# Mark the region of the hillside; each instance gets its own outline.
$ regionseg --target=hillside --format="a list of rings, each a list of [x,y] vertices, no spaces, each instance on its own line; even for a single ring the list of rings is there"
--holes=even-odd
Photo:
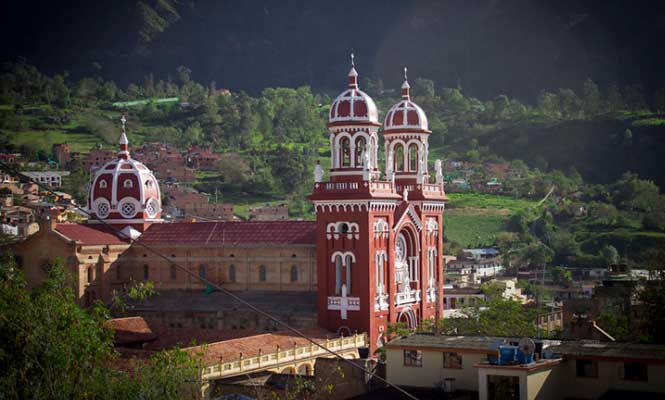
[[[665,120],[662,114],[627,115],[616,117],[604,116],[589,120],[578,120],[541,122],[520,121],[510,126],[492,131],[479,138],[480,143],[489,146],[489,150],[507,159],[521,159],[533,166],[548,169],[559,169],[567,172],[572,166],[589,182],[606,184],[615,181],[626,171],[638,173],[642,178],[655,181],[661,188],[665,187],[665,170],[662,166],[665,159]]]

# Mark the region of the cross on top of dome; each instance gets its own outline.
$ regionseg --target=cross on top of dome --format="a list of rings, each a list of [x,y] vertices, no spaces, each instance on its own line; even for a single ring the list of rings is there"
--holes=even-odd
[[[126,134],[126,124],[127,120],[124,114],[123,114],[120,120],[122,124],[122,133],[119,142],[119,148],[118,157],[121,159],[128,159],[129,157],[128,144],[128,140]]]
[[[357,80],[358,74],[355,68],[355,63],[354,61],[355,57],[353,52],[350,56],[351,60],[351,69],[348,74],[349,80],[349,87],[354,89],[358,89],[358,84]]]
[[[407,79],[407,67],[404,67],[404,81],[401,87],[402,91],[402,99],[406,100],[410,100],[410,86]]]

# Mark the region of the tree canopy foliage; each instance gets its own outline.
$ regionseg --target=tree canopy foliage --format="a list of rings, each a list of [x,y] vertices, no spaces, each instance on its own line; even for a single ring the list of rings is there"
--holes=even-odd
[[[198,398],[200,391],[200,365],[196,357],[177,349],[160,352],[146,360],[132,360],[130,369],[118,367],[127,361],[120,360],[113,346],[113,333],[103,327],[106,310],[100,303],[89,310],[84,310],[76,303],[69,279],[58,262],[48,270],[48,279],[40,286],[29,291],[21,272],[9,256],[3,256],[0,265],[0,359],[0,393],[7,399],[113,399],[124,398],[167,399]]]

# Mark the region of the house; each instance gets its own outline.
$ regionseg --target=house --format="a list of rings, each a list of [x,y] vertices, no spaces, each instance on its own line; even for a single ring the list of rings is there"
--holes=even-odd
[[[92,171],[97,169],[116,158],[116,154],[113,150],[107,149],[91,149],[87,156],[81,160],[81,163],[85,169]]]
[[[289,212],[288,205],[284,204],[280,204],[278,205],[267,205],[260,207],[253,207],[249,209],[249,220],[265,221],[289,220]]]
[[[406,388],[444,388],[450,392],[467,392],[481,400],[502,398],[527,400],[532,399],[624,399],[638,398],[661,399],[665,396],[665,345],[658,345],[589,341],[567,341],[545,340],[535,342],[534,361],[529,363],[511,362],[499,366],[499,346],[517,345],[520,341],[516,338],[481,336],[452,336],[425,334],[414,334],[388,342],[384,347],[386,355],[386,376],[389,381]]]
[[[68,171],[27,171],[22,173],[23,175],[28,177],[31,181],[52,187],[58,187],[62,186],[62,178],[69,175],[71,173]]]
[[[72,160],[72,155],[70,151],[70,147],[68,143],[59,143],[57,144],[53,144],[52,151],[58,164],[59,168],[63,168]]]

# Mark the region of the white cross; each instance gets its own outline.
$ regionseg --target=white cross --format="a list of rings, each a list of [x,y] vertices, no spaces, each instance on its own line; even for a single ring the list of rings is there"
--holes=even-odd
[[[123,114],[121,118],[121,120],[123,132],[125,132],[125,125],[127,121],[127,120],[124,114]]]
[[[333,297],[329,299],[328,310],[340,310],[341,315],[341,319],[345,320],[348,319],[348,315],[347,311],[360,311],[359,302],[359,298],[351,298],[347,297],[347,289],[346,284],[342,284],[341,291],[342,293],[341,297]],[[330,300],[333,300],[332,303]]]

